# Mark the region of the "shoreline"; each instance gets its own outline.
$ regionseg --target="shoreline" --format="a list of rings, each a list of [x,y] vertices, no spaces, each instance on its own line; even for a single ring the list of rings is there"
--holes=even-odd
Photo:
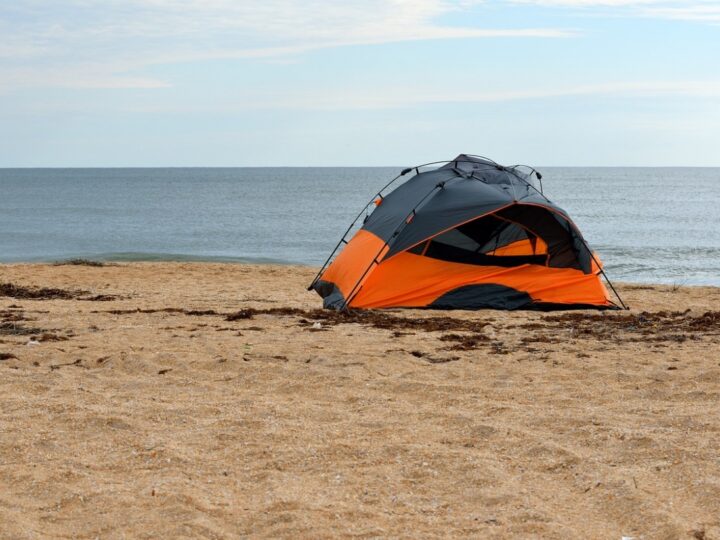
[[[168,253],[140,253],[120,252],[111,254],[69,256],[60,258],[40,258],[28,260],[10,260],[6,261],[0,260],[0,267],[7,265],[54,265],[58,266],[67,265],[93,265],[93,263],[107,264],[162,263],[249,264],[310,267],[314,265],[263,257],[204,256],[200,256]]]
[[[720,537],[720,474],[716,455],[720,442],[720,310],[720,287],[616,284],[630,311],[454,311],[394,309],[345,315],[321,310],[321,298],[305,289],[318,269],[304,266],[179,262],[136,262],[100,265],[0,264],[0,324],[0,536],[315,536],[426,536],[618,538],[622,536],[687,538]]]
[[[3,267],[20,266],[104,266],[146,264],[218,264],[264,266],[295,267],[302,269],[313,269],[316,273],[320,267],[316,264],[305,263],[260,257],[200,256],[173,254],[144,254],[135,259],[136,254],[119,253],[112,255],[106,255],[66,257],[57,259],[47,258],[32,260],[16,260],[6,261],[0,260],[0,271]],[[720,288],[720,283],[699,283],[668,279],[661,280],[643,279],[634,280],[616,279],[611,275],[612,270],[608,270],[608,274],[615,285],[631,287],[636,286],[654,286],[679,288],[690,287],[701,287]],[[128,254],[132,258],[125,258]]]

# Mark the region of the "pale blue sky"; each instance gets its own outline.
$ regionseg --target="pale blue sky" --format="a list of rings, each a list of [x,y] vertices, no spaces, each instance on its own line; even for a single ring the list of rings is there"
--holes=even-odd
[[[0,166],[168,166],[403,165],[450,158],[461,152],[487,155],[501,162],[543,165],[720,165],[720,0],[398,0],[394,1],[186,0],[18,0],[0,3]]]

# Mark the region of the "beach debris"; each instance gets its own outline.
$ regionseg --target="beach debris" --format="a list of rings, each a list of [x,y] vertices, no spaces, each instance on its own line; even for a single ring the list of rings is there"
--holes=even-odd
[[[491,343],[491,351],[493,354],[504,355],[509,354],[510,350],[506,347],[504,343],[500,341],[495,341]]]
[[[324,327],[321,322],[317,321],[319,322],[308,323],[304,325],[299,325],[301,326],[305,326],[305,329],[312,332],[328,331],[329,329],[328,327]]]
[[[70,366],[86,367],[81,364],[82,360],[80,359],[76,359],[75,361],[66,363],[58,364],[54,364],[49,366],[50,370],[53,371],[60,369],[61,367]]]
[[[41,342],[60,341],[67,341],[70,337],[56,334],[44,329],[24,326],[13,321],[0,322],[0,335],[29,336],[25,346],[38,346]],[[19,320],[25,320],[23,317]]]
[[[461,359],[457,356],[445,357],[435,357],[428,354],[420,351],[415,350],[413,351],[408,351],[413,357],[419,358],[431,364],[437,364],[446,363],[454,361]]]
[[[439,337],[440,341],[453,342],[457,342],[447,348],[447,350],[473,350],[478,348],[490,341],[490,338],[486,335],[481,333],[465,334],[454,334],[446,334]]]
[[[295,317],[299,326],[315,332],[328,330],[333,326],[343,324],[353,324],[391,331],[395,338],[419,332],[448,332],[438,338],[448,343],[447,350],[474,350],[486,347],[494,354],[509,354],[510,348],[497,339],[504,328],[494,328],[491,324],[496,318],[481,318],[476,315],[471,318],[460,318],[445,316],[406,316],[401,311],[393,312],[386,310],[355,310],[348,312],[319,309],[309,310],[289,307],[259,308],[247,307],[231,313],[224,313],[211,310],[188,310],[180,308],[166,308],[93,311],[93,313],[129,314],[140,313],[173,313],[196,316],[219,316],[228,321],[250,320],[259,315],[275,317]],[[680,311],[663,311],[654,312],[628,313],[600,313],[572,312],[533,318],[526,323],[506,325],[508,329],[517,328],[529,331],[520,340],[523,347],[538,343],[552,344],[564,341],[568,334],[575,339],[594,339],[616,343],[637,341],[670,342],[680,342],[714,336],[720,336],[720,311],[708,311],[700,315],[692,314],[690,310]],[[241,329],[259,331],[260,326]]]
[[[183,313],[190,316],[205,316],[218,315],[218,313],[214,310],[184,310]]]
[[[43,333],[35,338],[38,342],[61,341],[67,341],[69,338],[65,336],[45,332],[47,333]]]
[[[674,282],[671,286],[670,288],[670,292],[675,293],[681,290],[686,284],[685,282]]]
[[[438,364],[447,363],[455,361],[460,360],[460,357],[456,356],[446,357],[434,357],[428,356],[423,359],[427,362],[431,364]]]
[[[709,311],[697,316],[691,314],[691,310],[681,311],[664,311],[650,312],[644,311],[638,314],[597,314],[569,313],[545,316],[542,320],[543,324],[536,322],[522,324],[517,327],[528,330],[552,330],[553,334],[545,337],[549,339],[558,339],[555,330],[562,329],[580,338],[589,337],[604,340],[649,341],[671,341],[680,342],[690,339],[696,339],[696,335],[720,335],[720,311]],[[528,337],[524,339],[538,341],[542,334],[535,337]]]
[[[56,266],[72,265],[79,266],[100,267],[111,266],[117,266],[117,264],[109,263],[93,260],[81,258],[72,258],[67,260],[57,261],[52,264]]]
[[[113,301],[121,299],[125,299],[126,297],[117,296],[117,295],[104,294],[95,295],[90,297],[83,298],[79,298],[79,300],[90,301]]]
[[[43,330],[35,328],[27,327],[23,325],[12,322],[2,322],[0,325],[0,335],[29,335],[36,334],[43,331]]]
[[[17,285],[10,283],[0,283],[0,296],[22,299],[44,300],[59,299],[76,299],[80,295],[88,294],[88,291],[71,291],[55,288],[33,287],[28,287]]]
[[[225,320],[228,321],[233,321],[253,318],[255,310],[249,309],[245,309],[226,315]]]
[[[105,294],[93,295],[88,291],[82,290],[68,290],[56,288],[37,287],[29,286],[22,286],[11,283],[0,283],[0,297],[9,297],[19,299],[42,300],[71,300],[96,301],[109,301],[127,298],[114,295]]]
[[[163,375],[173,370],[171,369],[173,368],[163,368],[165,369],[160,369],[158,372],[159,375]]]
[[[539,343],[558,343],[562,341],[556,337],[552,337],[542,334],[534,334],[536,335],[525,336],[520,340],[522,344]]]
[[[0,313],[0,319],[5,322],[15,322],[28,320],[25,317],[23,312],[6,310],[2,310]]]

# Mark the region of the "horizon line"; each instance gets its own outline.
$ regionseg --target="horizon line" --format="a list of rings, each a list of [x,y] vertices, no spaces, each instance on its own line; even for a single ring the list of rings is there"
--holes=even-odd
[[[303,168],[411,168],[423,166],[423,164],[416,165],[187,165],[138,165],[66,166],[0,166],[0,170],[28,170],[93,169],[252,169],[269,168],[280,169]],[[554,164],[532,165],[534,167],[561,168],[699,168],[720,168],[720,163],[713,165],[693,165],[671,164],[655,165],[649,164],[635,165],[613,164],[615,165],[567,164]],[[443,160],[449,162],[454,160]]]

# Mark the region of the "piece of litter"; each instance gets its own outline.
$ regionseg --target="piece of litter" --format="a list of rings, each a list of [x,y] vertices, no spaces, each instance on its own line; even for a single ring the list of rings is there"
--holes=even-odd
[[[314,322],[312,326],[313,329],[320,329],[322,328],[322,324],[319,322]]]
[[[40,342],[33,340],[29,340],[26,344],[26,346],[35,346],[40,345]]]

